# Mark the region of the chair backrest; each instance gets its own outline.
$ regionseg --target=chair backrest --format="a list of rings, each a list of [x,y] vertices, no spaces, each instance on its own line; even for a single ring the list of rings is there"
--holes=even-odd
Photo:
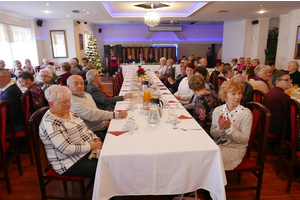
[[[119,71],[116,76],[117,77],[120,88],[122,87],[122,85],[123,81],[121,77],[121,73]]]
[[[55,84],[63,86],[63,85],[66,86],[66,82],[64,78],[63,77],[59,77],[55,80]]]
[[[216,73],[213,72],[211,75],[212,79],[211,77],[212,82],[211,83],[213,84],[214,88],[215,91],[218,92],[218,86],[217,77]]]
[[[253,90],[253,97],[254,95],[253,101],[260,103],[264,105],[267,105],[267,96],[263,91],[259,90],[255,90],[257,89]]]
[[[166,73],[164,85],[168,88],[170,87],[170,85],[168,81],[169,74],[167,73]]]
[[[120,74],[120,76],[122,80],[122,83],[124,79],[123,76],[122,69],[123,71],[122,67],[119,67],[118,70]]]
[[[40,181],[44,181],[41,178],[43,174],[43,173],[40,156],[39,137],[39,126],[42,119],[44,115],[49,108],[50,107],[44,107],[40,109],[39,109],[34,113],[32,115],[29,120],[29,124],[31,128],[32,137],[32,141],[34,152],[36,164],[38,175]],[[46,159],[47,161],[47,158]]]
[[[300,124],[299,115],[300,117],[300,105],[298,101],[293,99],[291,99],[289,100],[290,108],[290,119],[291,127],[292,139],[291,141],[293,154],[294,156],[298,149],[297,148],[299,134]],[[282,137],[285,138],[285,132]]]
[[[112,79],[113,87],[113,96],[118,96],[119,92],[119,90],[117,84],[116,77],[114,74]]]
[[[11,108],[10,103],[8,100],[4,100],[0,102],[0,138],[0,147],[4,152],[5,148],[5,142],[6,124],[7,120],[8,120],[11,127],[11,130],[14,141],[15,139],[15,132],[14,127],[13,120],[11,112]]]
[[[228,80],[224,77],[217,77],[217,78],[218,92],[220,89],[222,84],[226,81]]]
[[[248,105],[247,106],[251,111],[253,116],[253,120],[250,137],[249,138],[246,154],[249,158],[250,154],[250,151],[255,139],[258,140],[258,145],[259,145],[258,149],[257,160],[257,166],[263,166],[264,164],[265,157],[267,148],[268,138],[269,131],[271,119],[271,113],[267,107],[259,103],[255,102],[250,102],[246,104]],[[260,128],[261,126],[261,131],[257,131],[259,126]]]
[[[24,92],[21,98],[21,102],[23,114],[23,119],[24,130],[27,135],[28,133],[28,119],[29,119],[31,114],[35,112],[35,109],[33,105],[32,99],[32,95],[30,90],[26,90],[28,91]]]

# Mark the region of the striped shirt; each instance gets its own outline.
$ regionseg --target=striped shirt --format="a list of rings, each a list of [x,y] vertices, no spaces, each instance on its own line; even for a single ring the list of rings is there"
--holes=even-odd
[[[72,111],[69,112],[70,120],[60,118],[51,113],[49,109],[45,114],[41,122],[39,129],[39,134],[42,141],[44,145],[48,159],[53,168],[58,174],[62,174],[68,170],[69,168],[90,151],[90,143],[94,141],[94,139],[98,138],[93,132],[88,129],[83,121],[77,114]]]

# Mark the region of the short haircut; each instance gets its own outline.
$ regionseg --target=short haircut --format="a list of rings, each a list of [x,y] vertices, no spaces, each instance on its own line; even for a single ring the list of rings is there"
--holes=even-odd
[[[228,80],[230,81],[225,81],[221,86],[221,88],[219,92],[219,96],[222,101],[225,101],[226,99],[227,93],[230,92],[236,92],[241,91],[239,92],[244,93],[245,88],[244,84],[243,84],[240,82],[233,80]]]
[[[87,58],[82,58],[82,61],[87,61],[85,62],[89,63],[89,59]]]
[[[167,58],[164,57],[160,58],[160,61],[163,61],[163,59],[166,63],[166,59]]]
[[[245,58],[246,57],[241,57],[238,59],[242,59],[244,62]]]
[[[23,71],[19,76],[18,78],[21,78],[25,80],[30,79],[28,80],[34,81],[34,78],[32,74],[27,71]]]
[[[295,67],[296,65],[297,69],[298,71],[299,69],[299,63],[296,61],[291,61],[288,63],[293,63]]]
[[[49,68],[44,68],[46,69],[42,69],[40,72],[40,75],[43,73],[49,74],[47,75],[50,76],[52,78],[53,77],[53,73],[52,72]]]
[[[268,69],[270,70],[271,69],[270,66],[266,65],[259,65],[254,69],[255,75],[256,75],[260,74],[263,70]]]
[[[205,67],[201,66],[197,66],[196,68],[195,66],[194,73],[195,74],[197,72],[203,75],[203,77],[206,77],[208,73],[207,69]]]
[[[45,92],[45,98],[46,98],[48,102],[55,102],[65,100],[71,99],[71,92],[68,87],[64,86],[56,85],[51,85]]]
[[[168,60],[171,64],[172,66],[174,63],[173,59],[168,59],[167,62]]]
[[[196,60],[194,57],[191,61],[192,64],[193,62],[193,65]]]
[[[77,57],[75,57],[71,58],[74,59],[75,59],[78,65],[79,61]]]
[[[205,83],[204,79],[200,76],[193,76],[189,79],[188,84],[190,89],[196,91],[198,91],[204,88],[205,88]]]
[[[272,61],[268,61],[267,60],[266,65],[271,66],[276,64]]]
[[[0,73],[2,73],[6,76],[9,76],[10,78],[10,74],[8,70],[9,69],[0,69]]]
[[[275,86],[276,86],[276,80],[280,79],[282,76],[287,75],[288,75],[288,72],[286,71],[280,70],[276,70],[273,74],[271,78],[272,85]]]
[[[17,62],[21,62],[18,60],[14,60],[13,64],[14,62],[14,67],[17,67]]]
[[[187,57],[184,55],[183,54],[182,59]]]
[[[222,72],[225,76],[226,73],[227,75],[229,71],[232,70],[232,66],[228,63],[226,63],[223,65]]]
[[[260,63],[259,59],[253,59],[252,62],[255,60],[258,62],[259,65]]]
[[[216,67],[220,67],[226,63],[222,62],[218,62],[216,65]]]
[[[69,62],[65,62],[61,63],[61,68],[65,71],[70,71],[71,70],[71,66]]]
[[[195,67],[196,66],[192,63],[189,63],[185,65],[185,68],[189,68],[194,69]]]
[[[184,63],[180,65],[180,68],[185,69],[186,63],[185,65]]]
[[[56,72],[55,68],[51,65],[47,65],[47,68],[50,69],[53,74],[56,74]]]
[[[237,58],[233,58],[232,61],[233,62],[238,62],[238,59]]]
[[[44,64],[45,63],[49,61],[47,60],[49,59],[45,58],[42,60]]]
[[[92,83],[96,75],[99,74],[97,69],[93,69],[89,70],[86,74],[86,78],[88,82],[88,83]]]

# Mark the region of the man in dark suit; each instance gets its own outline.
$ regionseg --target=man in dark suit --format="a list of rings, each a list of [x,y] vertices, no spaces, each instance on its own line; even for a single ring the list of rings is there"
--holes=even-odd
[[[153,54],[150,54],[148,59],[147,60],[148,63],[155,63],[156,61],[154,57],[153,59]]]
[[[290,61],[288,64],[288,70],[290,77],[292,80],[292,84],[300,84],[300,72],[298,71],[299,69],[299,63],[296,61]]]
[[[131,55],[129,55],[127,60],[126,61],[127,64],[129,64],[133,63],[134,60],[133,60]]]
[[[143,56],[143,53],[140,53],[140,56],[137,60],[136,58],[136,63],[143,63],[145,60]]]
[[[21,102],[22,93],[18,86],[11,81],[11,78],[9,72],[5,69],[0,69],[0,99],[2,100],[6,100],[10,101],[12,114],[14,125],[15,132],[18,132],[23,130],[23,118]],[[6,135],[12,134],[11,133],[11,127],[9,123],[8,113],[7,112],[6,119]]]
[[[111,97],[107,97],[105,93],[100,89],[98,85],[101,83],[101,77],[96,69],[92,69],[87,72],[86,76],[88,83],[87,87],[86,88],[86,92],[90,94],[95,102],[98,108],[102,110],[114,111],[114,107],[117,101],[122,101],[124,100],[132,97],[132,93],[128,93],[123,96]]]

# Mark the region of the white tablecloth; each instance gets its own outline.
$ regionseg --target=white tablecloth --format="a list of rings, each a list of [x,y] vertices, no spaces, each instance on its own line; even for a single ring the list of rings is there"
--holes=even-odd
[[[168,113],[167,109],[163,109],[163,116],[159,124],[153,127],[147,122],[148,116],[139,112],[140,104],[137,109],[128,112],[128,117],[133,117],[138,127],[133,133],[127,133],[117,136],[107,133],[98,163],[94,186],[93,195],[93,200],[107,200],[111,197],[115,196],[138,195],[150,195],[177,194],[195,191],[200,188],[208,189],[213,199],[223,200],[226,199],[225,191],[226,179],[219,147],[215,144],[204,130],[196,130],[184,131],[180,129],[173,129],[171,124],[167,123]],[[121,131],[127,119],[112,119],[108,131]],[[193,119],[181,119],[177,127],[188,128],[201,128],[197,122]],[[189,113],[177,102],[176,114],[189,116]],[[126,109],[129,101],[117,102],[116,110]],[[169,93],[162,96],[167,99],[177,101],[168,90],[161,90],[162,93]],[[127,91],[129,75],[127,74],[120,96]],[[159,79],[155,79],[159,84]]]
[[[124,78],[127,73],[127,72],[131,72],[133,69],[134,71],[138,70],[138,66],[140,65],[121,65],[122,69],[122,74]],[[153,72],[158,70],[160,66],[161,65],[141,65],[145,70],[149,70],[148,69]],[[180,64],[175,64],[173,65],[175,68],[175,77],[180,74]]]

